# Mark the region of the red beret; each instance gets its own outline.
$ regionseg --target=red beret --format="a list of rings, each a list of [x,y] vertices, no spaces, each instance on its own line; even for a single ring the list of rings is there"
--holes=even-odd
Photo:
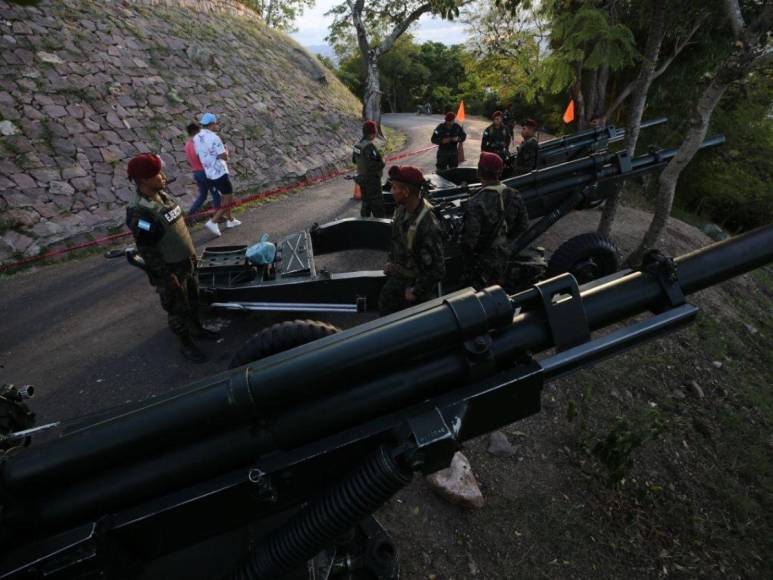
[[[445,116],[445,120],[446,122],[454,120],[456,116],[455,113],[451,112],[447,112]]]
[[[482,152],[478,164],[478,168],[494,174],[498,174],[502,172],[504,164],[500,156],[495,153],[489,152]]]
[[[539,127],[537,121],[532,118],[527,118],[527,119],[523,121],[522,125],[534,128],[535,128]]]
[[[363,134],[373,134],[377,133],[377,126],[375,122],[371,120],[367,120],[363,125],[362,128]]]
[[[498,110],[492,114],[492,119],[498,116],[502,117],[502,112]]]
[[[150,153],[145,153],[136,156],[129,161],[127,169],[127,174],[129,179],[146,179],[154,177],[160,173],[163,165],[160,157]]]
[[[417,168],[410,166],[391,166],[388,173],[391,181],[403,183],[419,187],[424,184],[425,181],[422,172]]]

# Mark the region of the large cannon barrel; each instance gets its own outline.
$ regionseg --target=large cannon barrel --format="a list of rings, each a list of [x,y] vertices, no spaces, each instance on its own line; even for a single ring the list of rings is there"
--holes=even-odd
[[[568,146],[573,146],[581,142],[586,142],[589,144],[601,140],[606,139],[610,142],[615,142],[623,139],[625,135],[625,129],[608,126],[609,127],[587,129],[568,135],[545,141],[540,144],[539,149],[540,153],[551,153],[556,149]],[[669,122],[667,117],[659,117],[641,122],[641,130]]]
[[[259,456],[279,450],[288,450],[455,389],[472,380],[463,344],[479,334],[489,334],[494,363],[490,373],[509,368],[525,352],[538,352],[554,346],[551,331],[533,289],[509,298],[496,286],[483,292],[463,291],[234,370],[154,403],[6,459],[0,478],[4,496],[14,500],[3,513],[4,521],[15,526],[54,527],[77,523],[81,518],[116,509],[215,475],[236,465],[249,464]],[[683,292],[692,293],[773,261],[773,225],[736,237],[676,259],[678,282]],[[660,305],[664,292],[656,276],[634,272],[602,284],[582,288],[581,297],[590,329],[597,329]],[[193,436],[172,445],[145,445],[137,455],[101,455],[112,450],[97,435],[109,433],[113,449],[125,449],[127,440],[137,440],[136,423],[126,420],[133,414],[156,412],[162,407],[168,419]],[[192,414],[191,409],[200,402],[201,390],[211,390],[226,398],[233,391],[231,383],[239,385],[252,400],[239,399],[250,410],[243,413],[213,408],[206,425],[201,425],[202,410]],[[324,380],[316,380],[316,364],[331,359],[354,371],[329,374],[330,366],[319,367]],[[350,345],[371,349],[364,369],[351,359]],[[423,339],[430,321],[444,327],[445,333],[432,334],[435,345]],[[100,456],[99,466],[83,465],[82,456]],[[222,412],[233,421],[226,429],[212,429],[223,421]],[[384,352],[390,365],[374,364]],[[153,430],[146,424],[144,438]],[[514,316],[513,304],[522,307]]]
[[[531,220],[542,217],[551,211],[565,199],[568,193],[595,183],[601,184],[620,179],[626,179],[653,171],[666,165],[676,155],[677,147],[650,152],[631,159],[623,152],[598,154],[513,178],[503,181],[509,186],[518,189],[525,203]],[[724,135],[716,135],[705,139],[699,149],[711,148],[725,143]]]

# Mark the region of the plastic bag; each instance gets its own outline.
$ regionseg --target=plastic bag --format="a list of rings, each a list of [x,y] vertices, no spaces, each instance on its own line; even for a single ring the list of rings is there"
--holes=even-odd
[[[247,259],[252,263],[258,265],[267,265],[273,263],[276,255],[276,245],[269,241],[269,234],[263,234],[259,242],[247,248],[246,253]]]

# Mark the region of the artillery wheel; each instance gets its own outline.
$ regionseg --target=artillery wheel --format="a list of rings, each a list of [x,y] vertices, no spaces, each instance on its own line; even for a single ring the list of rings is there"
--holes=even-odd
[[[620,260],[617,248],[610,239],[595,233],[587,233],[573,237],[562,244],[552,255],[548,264],[548,276],[554,276],[567,272],[572,273],[580,284],[609,275],[616,272],[620,269]]]
[[[229,368],[235,368],[316,340],[340,332],[339,328],[333,325],[319,321],[309,320],[294,320],[275,324],[257,333],[252,337],[238,350],[230,361]]]

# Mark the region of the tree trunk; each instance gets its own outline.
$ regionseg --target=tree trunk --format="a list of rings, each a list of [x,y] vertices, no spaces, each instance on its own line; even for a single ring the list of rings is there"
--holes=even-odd
[[[663,234],[672,209],[676,186],[681,173],[694,156],[705,137],[713,111],[730,85],[745,76],[758,60],[767,54],[766,47],[769,29],[773,23],[773,4],[768,4],[764,6],[758,18],[748,27],[744,23],[737,0],[726,0],[727,11],[736,40],[734,47],[729,55],[719,66],[711,82],[707,87],[696,104],[687,136],[674,157],[668,164],[659,178],[659,185],[655,215],[640,245],[625,261],[630,265],[638,265],[646,251],[658,244]]]
[[[682,171],[692,159],[706,135],[712,114],[722,96],[728,88],[729,83],[714,80],[707,88],[699,100],[687,136],[675,155],[658,178],[658,190],[654,217],[639,247],[625,261],[630,265],[640,263],[644,253],[658,244],[665,228],[672,209],[675,191],[678,179]]]
[[[653,6],[652,23],[647,39],[642,63],[637,78],[627,116],[625,145],[629,158],[633,156],[640,132],[642,118],[650,86],[654,77],[655,69],[665,33],[665,22],[666,0],[656,0]],[[598,228],[598,234],[609,237],[619,203],[620,188],[606,200]]]
[[[582,63],[578,62],[575,66],[575,90],[573,91],[575,103],[575,117],[577,120],[577,131],[582,130],[586,128],[585,115],[585,102],[582,85]]]
[[[375,122],[380,129],[381,111],[381,99],[382,93],[380,89],[380,83],[377,58],[373,52],[369,50],[367,60],[366,83],[363,100],[363,116],[364,120],[371,120]]]

